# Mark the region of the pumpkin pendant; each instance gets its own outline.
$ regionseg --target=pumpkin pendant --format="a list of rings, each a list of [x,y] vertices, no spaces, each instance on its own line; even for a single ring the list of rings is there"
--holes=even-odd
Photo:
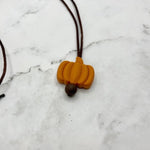
[[[68,95],[68,96],[72,96],[76,93],[77,89],[77,87],[80,88],[88,89],[91,86],[94,79],[94,70],[92,66],[83,64],[83,61],[81,57],[77,57],[76,60],[76,62],[63,61],[60,65],[57,72],[57,80],[61,83],[66,85],[66,86],[65,90]]]
[[[68,96],[72,96],[76,93],[77,89],[78,88],[82,88],[87,89],[91,86],[94,79],[94,70],[92,66],[84,64],[82,59],[83,43],[83,29],[81,20],[78,8],[74,0],[71,0],[75,8],[77,14],[78,22],[79,20],[80,31],[81,36],[79,36],[79,32],[78,25],[77,21],[73,13],[64,0],[61,0],[61,1],[64,5],[72,17],[73,20],[75,24],[76,29],[77,47],[77,53],[76,62],[63,61],[60,65],[57,72],[57,80],[61,83],[66,85],[65,90],[68,95]],[[79,37],[81,38],[79,43]]]

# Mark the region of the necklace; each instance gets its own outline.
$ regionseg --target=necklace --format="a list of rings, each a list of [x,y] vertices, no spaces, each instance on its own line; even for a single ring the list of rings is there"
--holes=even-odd
[[[84,64],[82,59],[83,47],[83,29],[80,14],[77,6],[74,0],[71,0],[76,11],[78,20],[79,21],[80,31],[80,44],[79,41],[79,33],[78,24],[76,19],[70,8],[68,6],[64,0],[60,0],[64,5],[70,14],[74,22],[76,30],[76,35],[77,49],[77,53],[76,62],[63,61],[59,66],[57,72],[57,78],[58,82],[59,82],[66,85],[65,90],[68,96],[72,96],[76,93],[77,89],[77,88],[81,88],[88,89],[90,88],[94,79],[94,70],[92,66]]]

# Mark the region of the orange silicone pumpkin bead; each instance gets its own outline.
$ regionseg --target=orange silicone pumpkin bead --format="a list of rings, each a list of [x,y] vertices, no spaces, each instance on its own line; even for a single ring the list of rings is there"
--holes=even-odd
[[[61,83],[63,83],[67,85],[68,84],[73,84],[80,88],[84,88],[87,89],[91,87],[89,86],[91,86],[94,79],[94,70],[92,66],[83,64],[83,61],[81,57],[77,57],[76,60],[76,62],[63,61],[60,65],[57,72],[57,80]]]

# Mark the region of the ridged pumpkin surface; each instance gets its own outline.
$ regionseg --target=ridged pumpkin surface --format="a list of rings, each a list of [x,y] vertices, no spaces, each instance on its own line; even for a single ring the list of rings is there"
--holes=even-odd
[[[83,88],[87,89],[90,88],[91,85],[94,79],[94,70],[92,66],[83,64],[83,61],[81,57],[77,57],[76,60],[76,62],[63,61],[60,65],[57,72],[57,78],[60,83],[68,84],[69,83],[77,85],[79,88]]]

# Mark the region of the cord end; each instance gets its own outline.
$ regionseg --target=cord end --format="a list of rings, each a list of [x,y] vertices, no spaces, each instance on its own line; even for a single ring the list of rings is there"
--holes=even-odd
[[[0,100],[1,99],[5,97],[5,94],[1,94],[0,96]]]

